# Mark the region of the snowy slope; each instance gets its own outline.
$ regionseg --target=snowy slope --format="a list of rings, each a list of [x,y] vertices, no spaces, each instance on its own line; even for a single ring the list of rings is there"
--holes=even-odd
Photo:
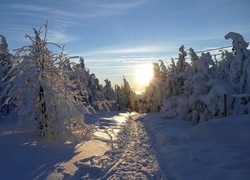
[[[157,150],[158,158],[167,178],[172,179],[217,179],[238,180],[236,179],[247,180],[250,176],[250,115],[246,115],[213,120],[196,125],[192,122],[179,120],[164,120],[160,118],[160,114],[156,113],[151,113],[141,119],[153,140],[153,143]]]

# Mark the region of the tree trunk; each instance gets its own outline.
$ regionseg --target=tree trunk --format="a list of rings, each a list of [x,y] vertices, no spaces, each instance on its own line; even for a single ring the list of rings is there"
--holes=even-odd
[[[48,127],[47,122],[46,104],[47,103],[43,102],[42,103],[40,102],[43,100],[44,96],[44,91],[42,86],[40,86],[39,99],[39,101],[41,104],[41,108],[42,118],[40,119],[36,118],[36,119],[38,122],[38,130],[42,132],[42,134],[40,135],[44,136],[45,134],[43,133],[44,129],[46,129]]]

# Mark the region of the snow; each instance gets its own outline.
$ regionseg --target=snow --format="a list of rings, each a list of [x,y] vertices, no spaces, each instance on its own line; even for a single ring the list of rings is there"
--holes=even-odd
[[[95,115],[86,115],[85,118],[86,123],[95,126],[96,131],[90,139],[79,143],[72,143],[52,140],[34,136],[33,132],[25,129],[20,129],[16,124],[18,120],[16,114],[12,113],[7,117],[0,117],[0,175],[1,179],[137,179],[219,179],[225,179],[229,180],[240,179],[242,180],[250,178],[250,115],[232,116],[226,118],[216,119],[200,123],[175,119],[161,119],[162,113],[156,113],[141,114],[135,113],[105,112],[100,114],[99,117]]]
[[[235,116],[203,122],[199,124],[192,122],[175,119],[169,120],[164,120],[160,119],[160,114],[156,113],[150,113],[142,119],[151,137],[152,137],[153,145],[156,149],[159,162],[163,171],[168,179],[225,179],[229,180],[242,179],[249,179],[250,175],[250,115]]]
[[[4,179],[46,179],[44,178],[53,179],[63,179],[73,177],[77,170],[78,170],[78,166],[76,164],[78,160],[88,158],[92,156],[100,156],[110,149],[105,141],[95,140],[97,139],[92,139],[86,142],[78,143],[67,143],[59,142],[52,140],[40,138],[29,132],[19,129],[16,125],[16,116],[12,115],[12,116],[0,121],[1,125],[0,130],[0,144],[1,142],[0,151],[0,177]]]

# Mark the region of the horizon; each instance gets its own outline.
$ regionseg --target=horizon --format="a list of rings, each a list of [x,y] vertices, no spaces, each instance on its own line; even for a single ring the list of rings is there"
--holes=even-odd
[[[107,1],[85,1],[69,0],[61,2],[56,0],[48,2],[43,0],[27,1],[23,4],[16,0],[11,2],[7,1],[3,1],[0,8],[1,34],[5,36],[11,52],[15,49],[20,48],[30,42],[24,36],[26,34],[33,35],[32,27],[37,28],[42,27],[48,19],[48,41],[61,45],[65,44],[65,52],[70,56],[80,56],[84,58],[85,64],[96,76],[102,85],[107,77],[110,80],[113,86],[122,84],[122,79],[124,75],[130,85],[137,93],[142,92],[147,83],[139,84],[136,78],[137,70],[143,65],[157,62],[161,59],[165,63],[170,63],[172,57],[178,57],[178,50],[181,45],[185,46],[186,50],[191,47],[196,51],[218,47],[232,45],[231,41],[223,39],[228,32],[236,32],[241,34],[248,43],[250,39],[250,25],[248,21],[248,9],[250,2],[246,0],[239,1],[225,0],[199,1],[195,0],[185,1],[143,0],[115,1],[111,0]]]

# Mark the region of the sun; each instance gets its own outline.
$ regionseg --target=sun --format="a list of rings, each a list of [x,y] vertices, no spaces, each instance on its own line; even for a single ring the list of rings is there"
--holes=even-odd
[[[144,64],[137,66],[136,73],[136,78],[139,85],[147,85],[149,83],[153,76],[153,68],[151,64]]]

